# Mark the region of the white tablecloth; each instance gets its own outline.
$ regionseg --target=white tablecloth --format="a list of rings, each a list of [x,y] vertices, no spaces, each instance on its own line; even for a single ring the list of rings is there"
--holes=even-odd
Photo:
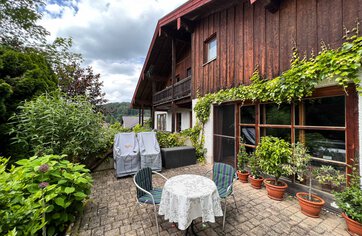
[[[220,198],[215,183],[211,180],[203,176],[186,174],[188,175],[178,175],[167,180],[164,186],[159,209],[159,214],[164,215],[165,219],[171,222],[177,222],[179,230],[185,230],[195,218],[202,217],[202,222],[215,222],[215,216],[222,216],[223,214],[220,203]]]

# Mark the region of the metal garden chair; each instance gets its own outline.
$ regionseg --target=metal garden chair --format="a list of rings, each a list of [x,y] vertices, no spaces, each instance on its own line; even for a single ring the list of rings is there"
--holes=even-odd
[[[233,190],[233,184],[236,179],[236,172],[234,168],[230,165],[222,163],[217,163],[217,162],[213,164],[213,169],[208,171],[205,175],[206,175],[212,171],[212,179],[216,185],[220,198],[225,201],[224,202],[223,223],[223,230],[225,226],[226,213],[227,197],[232,196],[234,200],[235,206],[238,212],[239,212],[236,202]]]
[[[147,167],[140,170],[134,175],[133,180],[135,185],[137,189],[137,194],[136,198],[137,202],[134,208],[131,217],[132,221],[135,210],[138,205],[149,204],[153,204],[154,208],[154,212],[155,216],[158,235],[160,234],[157,216],[157,212],[156,205],[160,204],[162,192],[162,188],[153,188],[152,179],[152,173],[156,174],[160,176],[164,179],[167,180],[167,178],[161,174],[154,171],[149,167]]]

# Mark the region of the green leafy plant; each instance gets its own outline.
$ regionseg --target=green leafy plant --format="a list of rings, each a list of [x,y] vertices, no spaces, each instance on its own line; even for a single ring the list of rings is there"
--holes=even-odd
[[[360,186],[358,185],[353,185],[348,187],[347,187],[341,192],[335,192],[334,194],[338,207],[350,218],[362,224],[362,191]]]
[[[132,131],[136,133],[143,132],[150,132],[152,129],[148,127],[144,126],[140,125],[142,124],[138,124],[134,126],[132,130]]]
[[[311,200],[312,198],[312,169],[310,163],[311,157],[312,156],[308,154],[307,148],[303,145],[305,144],[299,142],[295,144],[292,144],[293,154],[292,158],[293,166],[293,171],[297,176],[297,178],[301,181],[303,181],[305,176],[308,176],[309,180],[308,191],[308,199]]]
[[[249,158],[248,165],[250,169],[250,175],[255,179],[260,179],[262,177],[262,173],[261,171],[258,157],[257,157],[254,152],[253,154],[251,154]]]
[[[238,170],[243,173],[247,173],[248,171],[246,169],[247,164],[250,158],[250,156],[246,151],[246,149],[244,145],[240,144],[239,147],[239,151],[237,155],[238,163]]]
[[[186,137],[179,133],[174,133],[163,131],[159,131],[157,132],[156,133],[157,139],[161,148],[166,148],[183,146],[185,145]]]
[[[199,122],[197,122],[192,128],[188,129],[182,131],[181,134],[189,138],[192,144],[192,145],[195,149],[196,156],[198,160],[199,163],[205,163],[206,159],[205,161],[206,148],[204,148],[205,138],[203,131],[204,131],[202,124]]]
[[[274,176],[275,180],[275,185],[278,185],[279,178],[283,175],[289,175],[293,173],[291,166],[292,162],[292,150],[289,143],[282,139],[275,137],[270,136],[266,136],[261,138],[261,142],[259,144],[256,148],[255,154],[259,160],[260,168],[267,174]]]
[[[72,163],[65,159],[65,156],[49,155],[39,157],[32,157],[28,159],[24,159],[17,162],[17,166],[13,166],[6,172],[7,159],[0,158],[0,234],[6,234],[15,229],[18,235],[35,235],[41,231],[46,229],[46,235],[53,235],[64,231],[70,222],[74,221],[76,216],[81,212],[90,192],[92,184],[92,180],[88,170],[82,165]]]
[[[66,154],[69,158],[75,162],[84,160],[90,156],[96,156],[105,151],[110,145],[110,141],[107,135],[108,130],[104,127],[102,113],[96,113],[93,106],[83,97],[74,97],[70,99],[60,92],[54,92],[54,93],[42,95],[33,100],[24,103],[24,105],[19,107],[20,113],[12,117],[13,127],[11,133],[15,135],[13,143],[23,145],[23,155],[62,154]]]

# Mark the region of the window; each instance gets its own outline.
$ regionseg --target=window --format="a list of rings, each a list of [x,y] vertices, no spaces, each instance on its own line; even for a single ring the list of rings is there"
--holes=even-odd
[[[207,63],[215,59],[216,59],[217,55],[217,42],[216,35],[212,35],[211,38],[206,41],[205,40],[205,44],[204,49],[205,47],[204,63]]]
[[[166,129],[166,114],[157,114],[157,130],[165,131]]]
[[[353,105],[346,105],[353,103],[353,99],[357,99],[354,90],[349,91],[347,96],[341,91],[331,88],[319,89],[322,95],[330,94],[328,97],[319,97],[303,99],[302,101],[289,104],[283,104],[279,105],[271,103],[243,104],[239,106],[239,115],[238,134],[242,143],[246,148],[248,152],[253,152],[260,141],[260,137],[267,136],[273,136],[282,138],[292,143],[300,142],[304,143],[312,157],[312,164],[315,168],[324,165],[329,165],[341,171],[346,174],[350,171],[346,164],[350,164],[355,154],[354,148],[356,141],[353,134],[355,131],[352,124],[356,123],[356,119],[354,115]],[[321,185],[312,179],[314,188],[329,192],[336,189],[332,186]],[[309,180],[305,178],[304,182],[299,184],[306,184]],[[292,181],[299,183],[295,177]],[[346,147],[353,147],[349,149]]]

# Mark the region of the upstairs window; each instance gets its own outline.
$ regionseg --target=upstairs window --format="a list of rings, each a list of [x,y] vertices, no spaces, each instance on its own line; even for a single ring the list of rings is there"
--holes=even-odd
[[[215,59],[216,59],[217,55],[217,40],[216,35],[214,35],[209,38],[209,39],[205,41],[204,45],[205,51],[204,59],[204,63],[207,63]]]

